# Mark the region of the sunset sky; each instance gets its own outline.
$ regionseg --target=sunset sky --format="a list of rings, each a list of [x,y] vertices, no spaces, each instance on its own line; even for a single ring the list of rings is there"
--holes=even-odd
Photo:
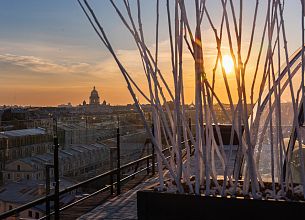
[[[125,82],[112,58],[103,46],[94,32],[80,8],[76,0],[0,0],[0,74],[1,78],[0,85],[0,105],[10,105],[15,104],[22,105],[55,106],[59,104],[70,102],[74,105],[80,104],[84,100],[88,101],[88,96],[94,85],[99,92],[101,99],[114,105],[131,103],[132,99],[127,91]],[[130,37],[107,0],[91,0],[98,16],[101,20],[119,56],[137,82],[144,82],[144,77],[136,48]],[[290,54],[301,46],[301,9],[299,0],[286,0],[285,10],[286,28]],[[165,0],[161,0],[160,53],[160,68],[164,70],[167,80],[171,82],[169,59],[167,23],[165,17]],[[147,43],[153,49],[154,42],[155,0],[142,0],[144,29]],[[214,37],[205,17],[203,24],[203,39],[207,71],[211,70],[216,48]],[[186,102],[189,103],[194,100],[192,60],[186,50],[185,58]],[[255,0],[245,0],[245,18],[244,27],[245,35],[243,39],[244,46],[249,43],[250,33],[249,27],[252,22]],[[207,7],[216,24],[217,29],[222,12],[219,1],[207,0]],[[254,52],[257,51],[260,42],[261,34],[255,35]],[[259,16],[257,29],[260,34],[265,17]],[[264,14],[266,9],[266,1],[261,1],[259,13]],[[193,0],[185,0],[190,12],[193,6]],[[221,82],[216,89],[223,90]],[[189,13],[190,19],[194,19],[194,15]],[[255,56],[250,61],[255,62]],[[144,84],[142,89],[146,89]]]

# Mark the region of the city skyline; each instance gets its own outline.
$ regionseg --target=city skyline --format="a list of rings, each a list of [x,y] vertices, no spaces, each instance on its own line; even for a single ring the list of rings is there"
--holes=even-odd
[[[0,0],[0,113],[0,219],[170,219],[233,218],[240,219],[270,217],[276,214],[286,218],[299,219],[305,200],[305,0],[123,0]]]
[[[102,98],[115,105],[134,103],[128,93],[124,80],[111,56],[101,44],[85,17],[76,1],[72,0],[66,1],[43,1],[39,2],[32,0],[24,2],[3,0],[0,10],[0,74],[2,78],[0,90],[0,105],[15,105],[52,106],[70,102],[74,105],[80,104],[88,96],[88,92],[94,85],[98,88]],[[108,1],[92,1],[105,27],[110,32],[112,41],[118,54],[138,82],[145,80],[137,50],[130,36],[124,28],[121,22],[116,16],[115,12]],[[291,34],[300,32],[301,26],[300,21],[301,11],[298,5],[300,1],[294,0],[285,5],[286,22],[293,25],[287,25],[287,37],[290,56],[301,44],[301,34]],[[171,78],[171,70],[169,62],[169,40],[166,22],[162,22],[160,26],[159,49],[159,65],[165,74],[166,80]],[[209,56],[215,58],[217,46],[208,42],[214,42],[214,37],[206,19],[202,26],[205,32],[203,41],[207,73],[211,72],[213,64],[209,63]],[[185,92],[186,103],[190,103],[194,100],[193,61],[187,50],[185,56],[185,75],[186,79]],[[143,21],[146,27],[153,26],[155,19],[154,10],[149,9],[155,7],[155,2],[149,1],[142,5],[143,11]],[[213,18],[217,24],[222,11],[216,9],[221,7],[219,2],[213,1],[207,1],[207,7],[214,10]],[[152,52],[154,48],[154,28],[145,28],[145,32],[147,44],[151,46]],[[245,11],[251,15],[244,23],[245,30],[252,21],[253,8],[256,1],[247,4]],[[258,17],[258,29],[262,29],[264,17]],[[245,45],[249,43],[249,36],[245,35],[242,40]],[[222,84],[218,83],[214,89],[218,92],[222,90]],[[261,2],[259,6],[264,12],[266,3]],[[165,10],[165,1],[161,2],[161,10]],[[230,54],[224,44],[223,49],[225,54]],[[253,51],[258,50],[259,45],[255,43]],[[147,91],[147,86],[143,85],[143,91]],[[140,101],[145,103],[143,98],[139,96]],[[229,81],[231,76],[233,82],[233,75],[228,75]],[[233,92],[232,96],[236,98],[237,94]],[[162,20],[165,13],[160,14]],[[192,8],[192,3],[186,6]],[[257,40],[262,36],[256,35]],[[193,20],[193,14],[189,18]],[[252,56],[252,62],[256,59]]]

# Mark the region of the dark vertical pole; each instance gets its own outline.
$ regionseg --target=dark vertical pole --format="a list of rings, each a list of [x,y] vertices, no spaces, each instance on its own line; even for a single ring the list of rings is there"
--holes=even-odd
[[[114,157],[113,152],[114,148],[110,148],[110,170],[114,170],[114,165],[113,167],[114,161]],[[113,171],[110,176],[110,192],[112,196],[113,194]]]
[[[188,125],[191,132],[192,134],[192,123],[191,118],[189,118]],[[188,143],[190,150],[190,154],[192,149],[191,142],[191,137],[189,137]]]
[[[50,193],[50,168],[54,167],[50,164],[47,164],[46,167],[46,196],[47,198]],[[50,217],[50,201],[48,198],[46,201],[46,219],[48,220],[52,219]]]
[[[55,188],[55,192],[54,205],[55,219],[59,219],[59,175],[58,152],[59,147],[58,144],[58,139],[55,135],[54,140],[54,170]]]
[[[3,143],[3,147],[1,143],[0,148],[0,185],[4,184],[4,179],[3,172],[5,165],[6,156],[5,153],[6,155],[5,150],[6,152],[4,144]],[[5,140],[8,142],[8,139]],[[8,147],[6,148],[7,150],[8,148]]]
[[[85,130],[86,128],[85,132],[86,130],[85,136],[86,134],[86,139],[85,140],[87,145],[88,143],[88,116],[86,116],[85,121]]]
[[[111,172],[110,179],[110,192],[112,196],[113,194],[113,175]]]
[[[156,174],[155,173],[155,150],[153,142],[151,142],[152,146],[152,175]],[[152,124],[152,134],[154,137],[154,124]]]
[[[148,176],[150,171],[149,166],[149,156],[147,159],[147,164],[146,171],[147,169],[147,174]]]
[[[304,9],[305,11],[305,7],[304,3],[305,4],[304,0],[302,2],[302,99],[300,100],[303,100],[303,109],[305,109],[304,95],[305,91],[304,82],[305,81],[304,76],[305,78],[304,73],[305,69],[304,64],[304,55],[305,49],[304,51],[305,47],[304,49],[305,40],[304,37],[305,33],[303,32],[305,32],[304,27],[305,29],[304,24],[305,26],[304,22],[305,14]],[[305,112],[304,110],[303,117],[305,117],[304,112],[305,114]]]
[[[117,132],[117,195],[119,195],[121,191],[120,175],[120,130],[118,125]]]
[[[57,123],[56,119],[54,119],[55,121],[54,138],[54,173],[55,187],[54,204],[55,219],[59,219],[59,166],[58,153],[59,147],[58,143],[57,130]]]

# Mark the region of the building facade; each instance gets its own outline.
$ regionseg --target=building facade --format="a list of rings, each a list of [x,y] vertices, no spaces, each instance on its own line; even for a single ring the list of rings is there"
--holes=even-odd
[[[12,182],[0,188],[0,213],[5,212],[18,207],[23,204],[28,203],[45,196],[46,192],[44,181],[39,181],[23,180],[25,181]],[[10,220],[15,219],[38,219],[43,217],[46,213],[45,204],[41,204],[21,212],[18,215],[6,218]],[[60,198],[60,204],[66,205],[71,202],[75,200],[75,191],[73,191]],[[61,178],[60,183],[60,188],[61,190],[67,187],[71,186],[77,182],[69,180],[65,178]],[[51,183],[51,193],[54,193],[54,187]]]
[[[83,145],[75,145],[68,148],[59,150],[59,170],[60,176],[75,178],[77,179],[78,177],[97,170],[105,170],[109,169],[109,148],[104,145],[96,143],[97,144]],[[53,164],[53,153],[45,153],[45,154],[19,159],[6,164],[3,171],[3,175],[4,183],[14,182],[24,180],[34,180],[41,181],[45,180],[46,176],[46,164]],[[51,170],[50,176],[53,177],[54,173],[52,169]]]
[[[5,157],[5,161],[10,161],[31,156],[37,154],[42,154],[51,151],[53,144],[52,139],[52,135],[47,133],[45,129],[39,128],[33,128],[31,129],[26,129],[6,131],[0,132],[0,148],[4,150]]]

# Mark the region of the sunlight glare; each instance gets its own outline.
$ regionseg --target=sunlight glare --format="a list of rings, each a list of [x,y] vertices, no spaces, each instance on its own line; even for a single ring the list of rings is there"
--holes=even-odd
[[[234,64],[231,56],[227,55],[224,55],[223,58],[222,63],[226,73],[229,74],[227,73],[232,73],[234,69]]]

